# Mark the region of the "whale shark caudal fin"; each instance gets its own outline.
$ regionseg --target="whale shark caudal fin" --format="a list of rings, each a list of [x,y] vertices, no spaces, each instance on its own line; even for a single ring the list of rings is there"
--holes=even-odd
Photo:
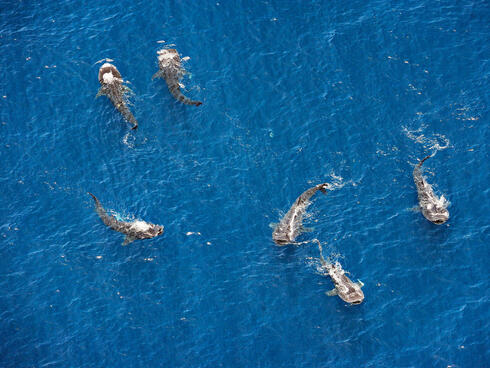
[[[94,200],[96,203],[97,205],[99,203],[98,199],[93,194],[89,192],[87,192]]]
[[[326,292],[326,295],[329,296],[334,296],[338,295],[338,292],[336,288],[335,288],[331,290]]]
[[[323,267],[327,267],[329,263],[324,259],[323,254],[323,250],[321,244],[321,242],[317,239],[313,239],[312,242],[314,242],[318,244],[320,259],[320,261]]]
[[[128,235],[125,238],[123,243],[121,244],[124,246],[128,245],[129,244],[135,240],[137,239],[133,237],[132,237]]]
[[[321,185],[319,188],[320,191],[324,194],[328,193],[327,192],[327,189],[326,191],[328,184],[326,183],[322,184]]]
[[[421,160],[420,161],[417,165],[417,167],[421,167],[424,162],[429,158],[433,156],[431,155],[429,155],[427,156]]]
[[[177,80],[173,79],[168,79],[166,80],[168,88],[171,94],[173,95],[175,99],[186,105],[191,105],[198,106],[202,105],[202,101],[192,100],[186,96],[181,92],[180,85]]]

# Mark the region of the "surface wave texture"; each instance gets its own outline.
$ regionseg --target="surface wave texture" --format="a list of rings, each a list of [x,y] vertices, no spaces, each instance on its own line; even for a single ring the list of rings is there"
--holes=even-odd
[[[0,189],[0,367],[490,367],[489,202],[490,6],[488,1],[195,1],[7,1],[0,3]],[[364,281],[365,303],[354,307],[325,294],[334,284],[318,270],[318,249],[314,243],[282,247],[273,245],[271,228],[305,189],[322,182],[336,184],[335,190],[316,195],[304,223],[315,230],[301,235],[298,241],[321,240],[326,255],[336,255],[353,280]],[[141,126],[133,132],[106,97],[94,98],[99,87],[97,72],[102,58],[111,58],[134,92],[131,108]],[[432,153],[436,155],[424,164],[424,174],[438,195],[443,194],[451,202],[449,222],[439,227],[430,223],[416,209],[417,197],[411,171],[420,158]],[[128,219],[138,218],[165,226],[165,235],[121,246],[124,236],[103,226],[87,192],[93,192],[105,207]],[[204,102],[201,107],[185,106],[172,99],[163,79],[150,79],[157,69],[156,50],[175,46],[186,61],[185,95]]]

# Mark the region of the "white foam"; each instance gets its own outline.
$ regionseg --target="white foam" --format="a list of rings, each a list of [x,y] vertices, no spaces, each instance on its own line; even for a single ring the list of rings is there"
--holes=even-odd
[[[135,142],[135,138],[131,131],[127,133],[126,134],[122,140],[123,144],[130,148],[134,148],[135,147],[134,140]]]
[[[446,208],[448,207],[450,203],[444,196],[445,195],[441,195],[441,196],[437,201],[437,206],[440,208]]]
[[[175,55],[176,53],[168,51],[169,50],[163,49],[165,50],[160,50],[157,52],[159,56],[158,57],[158,58],[160,61],[168,59],[172,59]]]
[[[415,142],[423,145],[427,150],[431,150],[440,151],[446,149],[450,147],[450,142],[448,138],[441,134],[435,134],[431,137],[426,137],[423,133],[426,127],[423,123],[419,128],[415,130],[411,130],[404,126],[402,130],[406,136],[410,139]]]
[[[112,71],[103,74],[103,79],[104,83],[109,84],[113,83],[115,79],[113,73],[112,75]]]
[[[131,227],[136,230],[139,231],[145,232],[151,229],[152,225],[144,221],[138,220],[137,220],[132,223]]]

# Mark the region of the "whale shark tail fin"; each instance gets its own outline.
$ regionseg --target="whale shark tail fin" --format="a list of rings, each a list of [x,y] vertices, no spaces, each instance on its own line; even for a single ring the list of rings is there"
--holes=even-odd
[[[320,184],[319,189],[323,194],[326,194],[327,193],[327,189],[329,185],[328,183],[322,183],[324,184]]]
[[[89,192],[87,193],[93,198],[95,202],[97,212],[100,209],[98,208],[102,208],[102,206],[96,196]]]
[[[96,202],[98,202],[98,199],[94,196],[96,195],[91,194],[93,193],[87,192],[94,200]]]
[[[419,167],[420,168],[425,161],[429,158],[433,156],[431,155],[429,155],[427,156],[421,160],[420,161],[417,165],[417,167]]]
[[[320,241],[317,239],[313,239],[312,241],[316,243],[317,243],[319,251],[320,259],[320,261],[323,267],[325,267],[327,266],[329,262],[328,262],[324,259],[322,246]]]
[[[171,79],[167,80],[167,85],[170,92],[174,97],[177,100],[186,105],[191,105],[198,106],[203,105],[201,101],[192,100],[186,96],[181,92],[180,85],[176,79]]]

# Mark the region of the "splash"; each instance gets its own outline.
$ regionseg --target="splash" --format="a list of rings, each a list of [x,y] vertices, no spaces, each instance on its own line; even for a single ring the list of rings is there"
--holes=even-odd
[[[145,232],[151,229],[152,227],[150,224],[144,221],[139,220],[135,220],[131,226],[134,230]]]
[[[441,195],[441,197],[437,200],[436,205],[440,208],[445,208],[449,207],[450,203],[444,196],[445,195]]]
[[[304,243],[316,243],[318,246],[319,254],[319,258],[311,257],[307,257],[307,264],[312,267],[320,274],[324,276],[328,275],[328,269],[330,265],[334,265],[337,267],[341,268],[339,260],[344,258],[343,255],[337,252],[336,252],[331,246],[329,250],[330,254],[325,259],[323,255],[323,250],[322,243],[316,238],[309,241],[301,242]]]
[[[115,60],[108,58],[105,58],[101,59],[97,61],[92,65],[94,65],[98,64],[102,62],[112,62]]]
[[[329,175],[331,179],[331,181],[328,185],[327,190],[332,191],[343,188],[346,185],[351,184],[354,186],[357,184],[351,180],[346,181],[345,182],[343,177],[339,175],[336,175],[334,171],[332,171]]]
[[[112,209],[107,211],[110,215],[114,217],[117,221],[127,222],[131,222],[135,220],[135,219],[134,215],[124,215],[124,216]]]
[[[425,136],[424,133],[426,126],[422,124],[421,127],[415,130],[411,130],[405,126],[402,129],[403,133],[410,139],[416,143],[422,144],[425,149],[431,151],[435,152],[447,149],[451,146],[448,138],[442,134],[436,133],[429,137]]]
[[[103,75],[103,79],[104,83],[110,84],[114,82],[115,77],[113,76],[112,72],[108,72],[110,73],[106,73]]]
[[[135,136],[129,132],[127,133],[126,133],[122,140],[123,144],[132,149],[135,147]]]

